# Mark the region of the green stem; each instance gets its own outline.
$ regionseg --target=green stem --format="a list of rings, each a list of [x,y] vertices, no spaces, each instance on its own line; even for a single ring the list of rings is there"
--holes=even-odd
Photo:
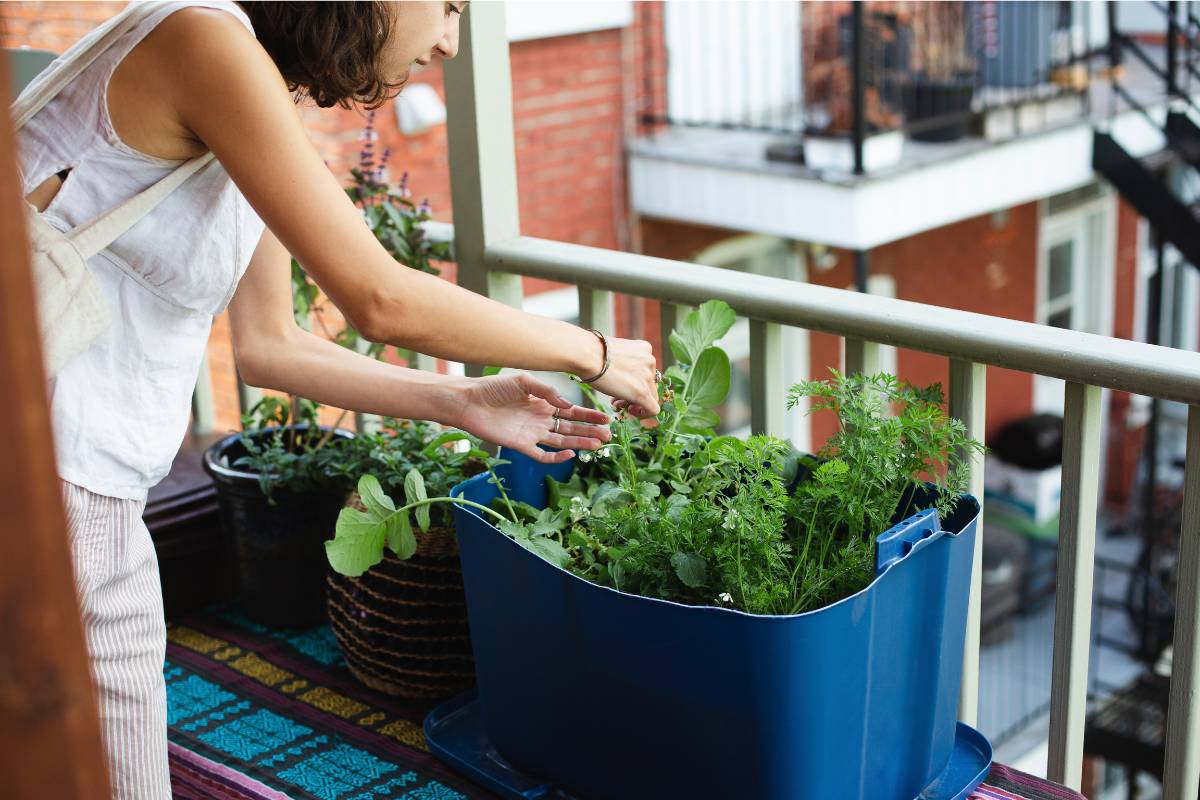
[[[474,508],[485,512],[498,520],[517,522],[515,518],[508,520],[501,514],[481,504],[458,497],[441,496],[417,501],[407,504],[388,515],[389,519],[398,514],[404,513],[414,508],[441,502],[450,502]]]
[[[498,476],[489,460],[486,462],[487,470],[496,486],[500,495],[509,511],[510,517],[513,522],[518,522],[518,518],[505,489],[503,482]],[[461,501],[465,503],[468,501]]]

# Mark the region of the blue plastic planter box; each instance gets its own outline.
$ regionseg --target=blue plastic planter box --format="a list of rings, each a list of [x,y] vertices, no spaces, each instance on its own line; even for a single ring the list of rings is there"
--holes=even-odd
[[[949,777],[951,756],[967,729],[955,723],[978,503],[967,497],[942,532],[931,513],[903,533],[880,536],[881,572],[868,588],[827,608],[795,616],[756,616],[728,609],[695,607],[630,595],[587,582],[525,550],[468,507],[455,507],[484,729],[489,742],[510,764],[581,797],[608,800],[867,800],[964,796],[984,776]],[[510,454],[512,462],[499,470],[512,497],[541,507],[546,501],[545,476],[566,480],[572,465],[543,466]],[[484,473],[456,487],[453,493],[487,505],[497,492]]]

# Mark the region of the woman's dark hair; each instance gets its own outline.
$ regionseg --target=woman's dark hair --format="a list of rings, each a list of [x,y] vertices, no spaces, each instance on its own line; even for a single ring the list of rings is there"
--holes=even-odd
[[[390,38],[393,20],[387,3],[376,0],[353,2],[271,2],[263,0],[238,3],[249,17],[259,42],[267,51],[283,75],[290,90],[303,92],[322,108],[357,103],[369,108],[377,108],[393,95],[400,85],[388,83],[381,71],[382,50]]]

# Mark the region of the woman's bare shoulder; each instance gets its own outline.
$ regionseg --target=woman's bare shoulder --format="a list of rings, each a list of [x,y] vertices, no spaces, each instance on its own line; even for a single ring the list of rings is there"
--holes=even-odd
[[[221,95],[227,103],[275,96],[277,102],[290,102],[290,93],[273,61],[244,24],[232,14],[215,8],[192,6],[175,11],[155,27],[122,61],[109,84],[109,112],[119,136],[132,146],[157,157],[178,159],[198,155],[206,149],[195,134],[195,117],[213,110],[212,97]]]

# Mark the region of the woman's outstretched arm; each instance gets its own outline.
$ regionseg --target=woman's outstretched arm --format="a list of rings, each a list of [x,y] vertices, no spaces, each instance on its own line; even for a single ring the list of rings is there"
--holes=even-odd
[[[269,230],[264,235],[229,307],[235,354],[241,376],[252,385],[286,391],[339,407],[396,417],[423,419],[450,425],[549,463],[569,459],[575,449],[595,449],[611,438],[604,413],[572,405],[549,386],[525,374],[472,379],[434,374],[383,363],[318,337],[299,328],[293,319],[290,295],[290,256]],[[558,433],[552,432],[556,408],[562,418]],[[553,454],[540,449],[538,444],[564,449]]]
[[[569,372],[586,377],[601,371],[603,350],[596,336],[571,324],[529,315],[415,270],[397,269],[393,259],[378,242],[312,145],[281,75],[265,51],[242,25],[225,13],[187,8],[162,23],[143,44],[155,48],[153,58],[169,76],[169,101],[182,127],[214,153],[263,220],[345,315],[367,338],[454,360],[540,370]],[[635,402],[651,414],[658,410],[653,354],[647,342],[612,339],[609,346],[612,368],[596,388],[616,398]]]

